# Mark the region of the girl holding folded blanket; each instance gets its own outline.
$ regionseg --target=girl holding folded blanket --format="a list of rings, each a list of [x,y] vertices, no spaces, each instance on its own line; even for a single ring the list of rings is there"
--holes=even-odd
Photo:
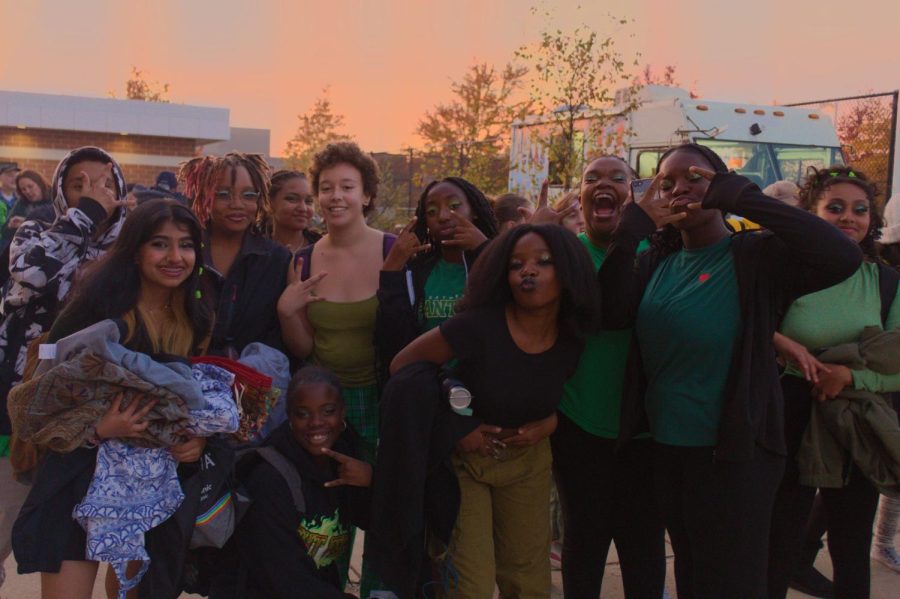
[[[162,199],[148,202],[138,207],[124,223],[121,234],[107,256],[87,273],[76,289],[73,298],[53,325],[49,339],[51,343],[103,320],[116,318],[124,332],[122,344],[128,349],[148,354],[186,357],[201,353],[209,335],[211,320],[207,307],[198,299],[201,237],[199,223],[191,211],[176,201]],[[108,438],[125,439],[140,435],[148,426],[145,417],[153,407],[152,402],[142,405],[135,401],[123,411],[116,400],[96,425],[93,438],[85,439],[83,446],[67,454],[48,452],[39,466],[33,486],[13,530],[13,545],[20,573],[41,572],[42,596],[46,598],[90,599],[98,564],[85,560],[85,533],[72,518],[73,507],[83,499],[93,476],[97,444]],[[171,448],[178,462],[194,462],[199,458],[205,442],[198,437]]]
[[[812,169],[801,192],[801,207],[830,224],[862,249],[866,260],[846,281],[797,299],[787,312],[776,339],[776,347],[789,363],[782,381],[785,400],[785,431],[789,460],[778,494],[772,521],[770,550],[769,597],[784,597],[816,489],[800,485],[796,457],[809,422],[813,401],[831,401],[846,388],[885,394],[900,391],[900,374],[882,374],[869,369],[853,370],[844,365],[821,363],[809,352],[846,343],[857,342],[866,326],[893,330],[900,328],[900,294],[897,290],[897,271],[877,260],[876,247],[882,220],[876,208],[874,186],[862,172],[852,168],[838,166],[820,170]],[[844,478],[845,487],[819,489],[827,516],[827,539],[834,570],[834,593],[837,598],[864,598],[869,596],[870,584],[869,553],[878,495],[876,487],[854,465]],[[885,297],[888,284],[893,285],[894,294]]]
[[[678,597],[761,597],[765,595],[769,521],[775,494],[783,472],[785,455],[781,389],[771,338],[785,310],[795,298],[834,285],[852,274],[860,266],[861,250],[835,229],[811,215],[763,195],[751,181],[729,171],[720,157],[704,145],[684,144],[662,154],[654,182],[642,197],[624,207],[600,274],[606,328],[635,328],[622,405],[619,439],[626,440],[648,428],[655,441],[653,456],[655,494],[674,549]],[[768,231],[731,234],[723,218],[729,212],[757,222]],[[636,257],[637,245],[652,233],[650,250]]]
[[[586,250],[572,233],[556,225],[522,225],[493,240],[474,264],[458,314],[417,338],[397,354],[391,365],[391,373],[420,360],[442,365],[454,358],[458,361],[454,374],[471,391],[474,415],[482,424],[459,442],[453,460],[461,491],[459,511],[446,562],[458,571],[457,591],[461,597],[491,597],[496,583],[502,597],[543,598],[550,597],[550,528],[548,519],[551,477],[551,455],[548,437],[556,427],[556,407],[562,396],[564,381],[574,372],[582,346],[581,335],[591,327],[596,289],[591,262]]]

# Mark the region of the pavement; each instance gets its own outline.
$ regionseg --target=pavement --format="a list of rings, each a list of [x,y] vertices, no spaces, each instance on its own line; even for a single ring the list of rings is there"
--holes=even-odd
[[[12,557],[6,562],[7,576],[6,584],[0,590],[0,599],[40,599],[40,578],[38,574],[24,575],[15,575],[15,566]],[[897,599],[900,595],[900,574],[896,573],[879,563],[873,561],[871,574],[872,582],[871,599]],[[601,599],[620,599],[624,597],[621,574],[615,549],[611,548],[605,572]],[[670,596],[676,599],[671,546],[667,546],[667,571],[666,588]],[[817,557],[816,566],[824,574],[830,578],[832,573],[830,557],[826,548]],[[553,583],[552,599],[560,599],[564,597],[562,590],[561,575],[560,571],[554,571],[552,575]],[[105,564],[101,569],[92,599],[106,599],[103,587],[103,577],[105,573]],[[357,546],[352,564],[358,577],[361,560],[361,535],[358,535]],[[805,594],[792,590],[788,594],[788,599],[801,599],[809,597]],[[196,598],[197,595],[183,594],[182,599]],[[900,532],[895,538],[895,546],[900,546]],[[351,581],[355,577],[351,571]]]

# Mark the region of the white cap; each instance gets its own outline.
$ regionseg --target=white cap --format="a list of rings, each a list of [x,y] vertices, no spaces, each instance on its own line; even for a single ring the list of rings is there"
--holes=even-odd
[[[881,237],[878,242],[886,245],[891,244],[900,243],[900,194],[894,194],[884,208],[884,225],[881,230]]]

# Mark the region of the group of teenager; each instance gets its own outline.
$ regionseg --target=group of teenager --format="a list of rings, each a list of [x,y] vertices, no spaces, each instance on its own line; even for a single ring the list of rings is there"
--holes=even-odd
[[[897,490],[896,411],[881,410],[886,450],[869,452],[869,469],[847,458],[850,447],[820,454],[818,463],[833,475],[812,486],[800,454],[809,453],[811,423],[828,419],[825,408],[861,394],[874,405],[900,389],[900,369],[870,367],[897,359],[900,345],[884,336],[900,328],[896,270],[885,261],[897,251],[877,242],[883,225],[872,185],[862,172],[844,166],[810,169],[797,208],[767,196],[703,145],[684,144],[663,152],[650,188],[633,198],[634,171],[619,157],[602,156],[587,163],[578,190],[551,206],[508,195],[491,202],[474,184],[456,176],[433,181],[423,190],[412,220],[395,235],[370,228],[366,218],[377,206],[379,176],[376,162],[353,143],[333,143],[316,155],[309,174],[270,170],[260,156],[239,153],[193,158],[178,173],[191,206],[164,197],[127,208],[124,174],[112,156],[97,147],[78,148],[61,161],[48,188],[53,217],[25,220],[11,240],[0,337],[2,394],[22,382],[35,340],[49,346],[104,320],[118,323],[123,347],[166,363],[204,355],[238,358],[250,344],[262,343],[289,356],[293,376],[282,398],[284,418],[258,445],[282,456],[274,461],[235,448],[237,487],[253,501],[213,560],[209,597],[343,597],[355,529],[400,527],[372,508],[393,470],[378,457],[398,452],[379,443],[386,403],[403,394],[404,375],[426,363],[436,386],[451,378],[469,391],[470,410],[436,409],[436,419],[454,419],[451,451],[439,461],[454,474],[451,534],[411,550],[425,555],[412,596],[488,597],[549,598],[550,488],[555,480],[563,516],[562,575],[565,597],[598,598],[611,542],[616,543],[626,599],[661,599],[665,591],[667,530],[673,547],[678,598],[785,597],[817,487],[821,486],[837,598],[869,596],[869,552],[879,490]],[[40,572],[43,598],[90,598],[99,563],[86,560],[87,535],[71,513],[91,486],[99,446],[111,439],[143,439],[153,401],[125,406],[116,401],[98,417],[85,443],[68,453],[45,448],[26,482],[14,478],[8,456],[11,425],[6,409],[0,417],[1,558],[13,550],[21,573]],[[184,585],[190,530],[177,543],[150,530],[145,541],[152,569],[127,597],[177,597]],[[191,436],[170,446],[182,486],[198,475],[215,437]],[[360,596],[389,597],[403,586],[378,568],[377,534],[367,537]],[[442,489],[425,483],[401,526],[431,521],[426,513]],[[871,354],[869,362],[833,363],[819,358],[823,350],[847,345]],[[734,234],[726,219],[737,215],[760,228]],[[191,524],[200,514],[187,499],[177,510]],[[106,582],[110,597],[126,591],[111,570]],[[438,425],[416,432],[427,440],[437,436]],[[862,434],[856,445],[880,443]],[[311,230],[317,212],[323,233]],[[897,238],[896,221],[883,228]]]

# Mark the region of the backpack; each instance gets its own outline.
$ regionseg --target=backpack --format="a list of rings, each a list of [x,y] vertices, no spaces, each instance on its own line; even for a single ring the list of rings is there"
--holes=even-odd
[[[306,508],[301,477],[289,460],[271,446],[261,446],[242,449],[234,452],[232,459],[221,456],[218,462],[208,458],[205,451],[201,461],[201,476],[203,485],[200,500],[200,506],[195,522],[190,544],[191,549],[202,547],[222,548],[230,538],[253,500],[235,480],[234,474],[236,463],[247,464],[252,456],[257,456],[272,465],[287,482],[295,507],[301,514]]]
[[[881,319],[883,327],[886,327],[887,322],[891,307],[900,285],[900,272],[885,264],[879,262],[879,289],[881,304]]]

